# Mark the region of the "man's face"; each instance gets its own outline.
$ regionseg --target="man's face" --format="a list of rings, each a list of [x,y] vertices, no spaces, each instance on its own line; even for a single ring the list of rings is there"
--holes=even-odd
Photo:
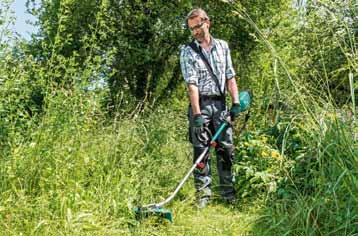
[[[188,20],[188,26],[191,32],[193,37],[200,42],[204,40],[205,36],[209,34],[209,22],[208,20],[204,20],[202,17],[198,16],[194,18]]]

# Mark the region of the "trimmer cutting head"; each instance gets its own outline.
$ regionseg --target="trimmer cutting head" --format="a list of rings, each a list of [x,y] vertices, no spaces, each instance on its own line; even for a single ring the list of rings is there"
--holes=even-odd
[[[186,174],[185,176],[180,182],[172,194],[162,202],[154,204],[145,205],[141,207],[136,207],[133,209],[137,220],[139,220],[147,217],[153,215],[158,215],[156,216],[162,217],[170,221],[171,222],[173,222],[173,216],[171,211],[162,207],[163,206],[171,201],[176,195],[187,180],[191,175],[198,164],[202,161],[206,154],[209,150],[210,146],[209,146],[204,149],[204,150],[193,164],[191,168]],[[228,121],[223,121],[219,128],[211,139],[211,143],[215,142],[218,138],[222,131],[229,125]]]
[[[145,207],[135,207],[134,210],[136,219],[139,220],[154,215],[165,218],[171,222],[173,222],[173,217],[172,212],[168,209],[160,207],[153,205],[155,206]]]

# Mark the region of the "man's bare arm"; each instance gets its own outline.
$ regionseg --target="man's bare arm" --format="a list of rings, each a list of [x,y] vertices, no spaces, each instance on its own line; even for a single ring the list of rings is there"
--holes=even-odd
[[[189,84],[188,87],[189,96],[192,110],[193,114],[193,115],[200,114],[201,114],[201,112],[199,102],[199,91],[197,86],[195,85]]]
[[[230,78],[232,79],[227,80],[227,87],[229,92],[232,99],[232,103],[234,104],[235,103],[239,103],[238,90],[238,89],[235,77],[234,78]]]

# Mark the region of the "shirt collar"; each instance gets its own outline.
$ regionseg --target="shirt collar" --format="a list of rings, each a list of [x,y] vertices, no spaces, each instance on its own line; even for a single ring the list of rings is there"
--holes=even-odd
[[[215,48],[217,43],[215,38],[211,36],[210,35],[211,39],[210,41],[211,43],[211,49]],[[201,48],[200,45],[199,41],[198,41],[195,39],[194,41],[198,48]]]

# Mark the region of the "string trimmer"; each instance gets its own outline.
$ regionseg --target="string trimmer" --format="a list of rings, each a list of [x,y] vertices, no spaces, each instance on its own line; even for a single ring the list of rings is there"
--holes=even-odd
[[[172,194],[168,198],[163,201],[158,203],[154,203],[142,206],[138,206],[134,208],[134,210],[137,220],[151,215],[155,215],[163,217],[171,222],[173,221],[172,212],[168,209],[162,207],[171,201],[176,195],[190,176],[194,170],[202,161],[206,155],[209,151],[210,147],[215,147],[217,144],[217,140],[224,129],[228,127],[231,123],[230,116],[226,115],[218,129],[214,135],[211,139],[208,145],[197,159],[185,176],[180,182]],[[251,97],[248,91],[243,91],[239,93],[240,103],[240,112],[247,110],[251,102]]]

